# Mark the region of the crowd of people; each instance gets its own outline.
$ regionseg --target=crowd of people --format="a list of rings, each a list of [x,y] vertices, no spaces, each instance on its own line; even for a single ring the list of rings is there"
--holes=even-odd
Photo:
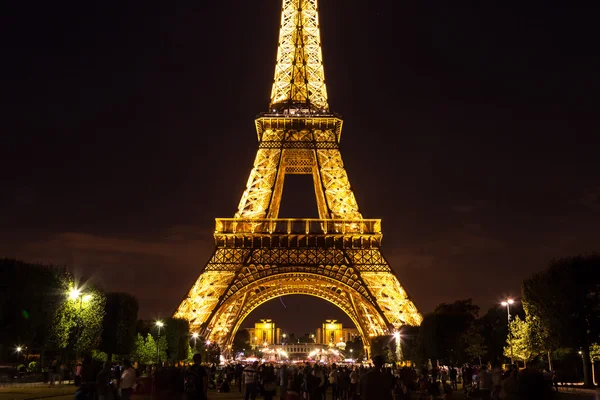
[[[419,372],[413,367],[393,368],[384,366],[384,358],[375,355],[371,366],[355,365],[324,365],[315,363],[293,364],[276,366],[255,362],[243,369],[240,365],[227,367],[216,379],[230,391],[237,385],[237,390],[243,394],[245,400],[254,400],[260,395],[266,400],[272,400],[279,385],[279,398],[283,400],[326,400],[326,395],[333,400],[403,400],[411,398],[449,400],[455,398],[457,390],[463,391],[464,397],[485,400],[540,400],[552,398],[553,391],[558,391],[557,382],[553,374],[530,367],[519,370],[516,366],[511,365],[504,369],[498,364],[477,366],[467,364],[459,368],[453,367],[440,367],[424,368]]]
[[[394,368],[385,366],[385,360],[380,356],[374,356],[371,365],[306,363],[275,364],[254,362],[250,364],[239,363],[222,366],[201,364],[201,356],[197,353],[191,366],[181,364],[157,369],[156,366],[149,366],[145,372],[146,380],[140,379],[141,371],[134,369],[131,362],[95,364],[86,356],[76,370],[78,389],[75,396],[76,400],[110,400],[115,399],[128,400],[134,392],[154,392],[161,399],[160,392],[192,400],[207,400],[208,389],[224,392],[237,391],[244,400],[255,400],[259,396],[265,400],[329,400],[404,400],[417,398],[424,400],[442,399],[451,400],[458,390],[464,391],[464,397],[485,400],[519,400],[551,398],[553,391],[558,389],[556,379],[552,374],[529,367],[520,370],[512,365],[504,369],[500,365],[480,366],[465,365],[459,368],[435,366],[418,371],[413,367]]]
[[[425,368],[421,371],[418,381],[418,391],[423,399],[452,399],[460,384],[466,398],[486,400],[520,400],[537,399],[541,400],[552,398],[553,392],[558,392],[558,383],[555,375],[546,371],[541,371],[534,367],[528,367],[520,370],[514,365],[510,365],[504,370],[500,364],[475,366],[466,363],[461,368],[445,367],[433,367],[429,369]]]

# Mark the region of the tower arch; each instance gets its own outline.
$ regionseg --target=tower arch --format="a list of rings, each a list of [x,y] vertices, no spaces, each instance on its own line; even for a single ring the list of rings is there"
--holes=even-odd
[[[388,330],[387,323],[375,306],[364,301],[363,295],[356,289],[337,280],[312,273],[301,273],[281,273],[260,279],[251,284],[247,285],[235,296],[230,298],[219,307],[215,309],[213,322],[206,327],[206,334],[209,339],[223,344],[227,349],[233,343],[233,339],[238,329],[249,314],[266,302],[281,296],[297,294],[318,297],[335,305],[347,315],[356,326],[366,349],[369,345],[368,337],[385,334]]]

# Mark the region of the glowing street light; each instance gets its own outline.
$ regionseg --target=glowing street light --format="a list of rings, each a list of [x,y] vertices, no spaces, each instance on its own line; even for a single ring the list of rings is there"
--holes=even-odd
[[[81,293],[79,289],[73,288],[69,291],[68,295],[71,300],[77,300],[79,297]]]
[[[511,315],[510,312],[510,305],[514,303],[514,299],[508,299],[506,300],[501,302],[501,305],[506,307],[507,309],[507,313],[508,331],[510,344],[511,354],[511,364],[514,364],[513,351],[512,336],[510,330]]]
[[[197,343],[197,339],[199,336],[200,335],[196,332],[195,331],[192,335],[192,337],[194,340],[194,350],[196,347]]]
[[[17,353],[17,360],[20,361],[20,356],[23,349],[21,346],[17,346],[15,349]]]

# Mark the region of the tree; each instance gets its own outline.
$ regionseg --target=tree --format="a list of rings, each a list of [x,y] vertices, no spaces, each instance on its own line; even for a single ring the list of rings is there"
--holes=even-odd
[[[187,359],[188,354],[189,340],[190,336],[189,331],[189,322],[184,319],[170,318],[165,321],[165,332],[164,336],[166,341],[167,346],[166,347],[168,358],[173,361],[179,361]]]
[[[599,361],[600,361],[600,344],[596,343],[595,343],[590,346],[590,358],[592,362]]]
[[[220,357],[221,353],[220,348],[218,344],[214,342],[209,342],[211,343],[205,343],[204,351],[205,355],[205,361],[209,363],[220,364]]]
[[[480,320],[481,328],[481,334],[483,335],[487,352],[487,358],[493,361],[500,361],[504,358],[503,354],[508,332],[507,311],[505,307],[496,306],[489,309],[485,315]],[[518,315],[522,318],[526,318],[521,302],[516,302],[509,307],[513,317]]]
[[[11,259],[0,259],[0,343],[8,344],[17,343],[21,345],[25,345],[30,349],[39,349],[43,358],[45,348],[49,346],[56,311],[65,298],[62,288],[62,269],[45,265],[27,263]],[[0,345],[0,359],[5,359],[14,350],[4,348]]]
[[[536,347],[532,340],[533,338],[531,331],[530,325],[527,320],[523,320],[517,316],[511,322],[509,328],[509,336],[507,340],[508,344],[504,349],[504,355],[523,362],[526,367],[528,361],[532,359],[532,357],[536,355],[535,351]]]
[[[548,359],[549,369],[552,370],[552,352],[559,349],[560,345],[560,340],[554,332],[552,327],[548,323],[543,314],[551,310],[539,308],[539,301],[553,297],[553,289],[548,283],[547,276],[543,273],[538,273],[524,281],[522,289],[522,302],[529,324],[529,331],[532,338],[532,342],[540,346],[534,350],[538,353],[547,353]]]
[[[188,343],[188,353],[186,361],[188,364],[193,363],[193,355],[197,353]]]
[[[158,339],[154,341],[154,351],[155,358],[156,360],[157,348],[158,345],[159,353],[159,357],[160,363],[162,363],[167,360],[168,360],[168,353],[167,355],[168,348],[168,344],[167,339],[165,335],[161,335]],[[149,349],[151,346],[148,345]]]
[[[141,364],[147,365],[157,363],[157,343],[151,333],[148,333],[145,340],[141,334],[138,334],[136,338],[133,351],[131,355],[132,360],[136,360]],[[164,361],[168,358],[166,353],[167,343],[165,337],[161,336],[159,340],[160,348],[160,360]]]
[[[387,362],[392,362],[396,361],[394,354],[395,347],[394,342],[395,342],[394,337],[390,335],[384,336],[376,336],[370,338],[371,352],[371,359],[377,355],[382,355]]]
[[[584,382],[586,386],[592,386],[590,351],[590,346],[595,343],[600,335],[600,273],[600,255],[595,253],[590,255],[581,255],[552,261],[545,271],[535,274],[523,282],[523,300],[528,308],[528,312],[535,324],[539,337],[545,340],[555,339],[561,347],[581,348],[584,364]]]
[[[58,276],[62,301],[58,305],[51,327],[50,341],[56,348],[63,349],[71,348],[78,352],[90,352],[98,347],[101,340],[102,326],[104,314],[105,296],[98,286],[87,284],[81,288],[82,294],[76,298],[72,298],[68,295],[76,286],[73,276],[65,270],[61,270]]]
[[[133,350],[130,357],[132,361],[138,361],[138,363],[145,365],[149,365],[156,361],[156,344],[151,334],[148,334],[145,340],[142,335],[138,333],[135,340]]]
[[[464,343],[461,340],[463,333],[467,332],[475,321],[478,315],[479,307],[473,304],[471,299],[467,299],[448,304],[443,303],[437,306],[432,313],[425,315],[419,330],[419,350],[421,357],[425,359],[440,360],[449,365],[458,365],[465,361]]]
[[[362,360],[364,356],[364,345],[361,337],[356,337],[352,340],[347,342],[346,343],[345,353],[347,357],[351,357],[355,360]]]
[[[472,359],[478,359],[481,366],[482,364],[482,358],[486,355],[487,351],[487,347],[485,344],[485,340],[483,336],[480,332],[480,329],[476,326],[471,326],[467,332],[463,334],[462,338],[461,338],[464,344],[464,351],[466,355]]]
[[[138,307],[138,303],[135,297],[127,293],[112,292],[106,294],[105,313],[102,331],[100,350],[106,353],[108,361],[112,361],[112,354],[128,354],[132,352],[136,338],[136,330]]]

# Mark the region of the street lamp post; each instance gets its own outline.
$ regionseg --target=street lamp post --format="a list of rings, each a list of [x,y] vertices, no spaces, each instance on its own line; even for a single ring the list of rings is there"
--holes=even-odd
[[[158,334],[156,344],[157,342],[157,369],[160,365],[160,335],[161,329],[164,325],[164,323],[163,322],[159,320],[155,324],[158,330]]]
[[[501,301],[501,305],[506,307],[507,309],[507,316],[508,326],[507,324],[508,330],[509,339],[511,354],[511,364],[514,364],[512,336],[510,329],[511,316],[510,311],[510,305],[514,303],[514,300],[510,299],[508,299],[502,302]]]
[[[352,364],[354,362],[353,360],[353,356],[352,352],[353,354],[353,349],[350,349],[351,357],[350,357]]]
[[[396,343],[396,352],[395,350],[396,356],[396,362],[398,362],[402,361],[402,352],[400,338],[400,332],[394,332],[393,336],[394,336]]]
[[[194,350],[196,350],[197,343],[197,339],[199,336],[199,334],[195,332],[195,333],[192,334],[192,338],[194,339]]]

